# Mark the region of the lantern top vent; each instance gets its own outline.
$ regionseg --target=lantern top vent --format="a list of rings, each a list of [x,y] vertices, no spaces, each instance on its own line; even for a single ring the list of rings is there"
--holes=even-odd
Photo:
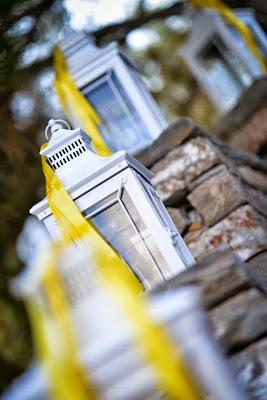
[[[48,124],[45,131],[45,135],[48,141],[48,145],[40,151],[41,155],[46,157],[48,163],[62,181],[69,184],[75,177],[74,172],[77,172],[77,168],[81,170],[88,161],[90,162],[90,167],[95,168],[100,166],[105,162],[105,158],[99,156],[95,153],[91,143],[91,137],[85,133],[82,129],[79,128],[72,130],[68,124],[68,123],[62,120],[55,120],[51,119]]]
[[[112,155],[106,157],[96,154],[92,144],[92,138],[80,128],[74,129],[70,129],[69,125],[64,121],[60,120],[50,120],[46,129],[45,135],[48,140],[47,146],[40,151],[40,155],[45,157],[48,163],[62,183],[67,188],[72,188],[77,186],[78,182],[82,182],[91,176],[107,174],[112,176],[114,173],[113,169],[115,168],[116,172],[129,166],[141,173],[147,179],[151,179],[151,173],[136,160],[129,155],[124,151],[119,151]],[[66,125],[66,130],[62,125]]]
[[[49,141],[47,146],[42,150],[41,150],[40,154],[46,157],[52,168],[55,170],[70,162],[74,159],[81,156],[85,152],[89,150],[93,152],[93,149],[91,145],[91,138],[84,132],[80,128],[72,130],[67,122],[63,120],[56,120],[50,119],[45,131],[45,136]],[[64,129],[60,122],[68,128]]]

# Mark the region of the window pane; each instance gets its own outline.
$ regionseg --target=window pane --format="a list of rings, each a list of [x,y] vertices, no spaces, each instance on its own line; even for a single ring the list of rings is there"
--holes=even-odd
[[[133,239],[131,240],[137,249],[141,249],[138,251],[142,251],[141,246],[142,241],[144,242],[146,247],[149,251],[153,258],[154,263],[165,276],[170,275],[170,270],[160,251],[153,238],[150,231],[147,228],[144,222],[127,192],[128,191],[123,190],[122,201],[127,213],[130,215],[139,233],[139,240]]]
[[[100,128],[105,139],[111,149],[115,150],[122,149],[126,150],[140,145],[140,140],[146,143],[147,137],[147,132],[139,116],[121,85],[114,72],[108,74],[99,78],[84,89],[83,91],[85,95],[100,115],[101,119],[101,124]]]
[[[116,192],[110,194],[95,204],[94,204],[89,208],[86,210],[84,214],[91,217],[91,214],[96,214],[98,209],[99,212],[101,210],[99,209],[106,208],[110,204],[116,202],[118,194],[117,190]]]
[[[172,220],[163,203],[151,185],[150,185],[141,178],[139,176],[139,179],[144,189],[147,193],[150,199],[151,203],[154,207],[155,211],[157,214],[162,225],[165,229],[170,231],[171,233],[176,234],[175,238],[176,240],[172,243],[178,254],[186,267],[190,266],[194,263],[194,259],[193,259],[182,238],[176,228]],[[167,267],[168,266],[161,262],[160,265],[161,271],[167,274],[170,273],[169,269],[166,270]]]
[[[147,106],[149,107],[150,111],[161,126],[162,120],[159,114],[159,111],[157,107],[156,103],[150,103],[153,102],[153,98],[150,94],[148,89],[145,83],[141,77],[135,69],[130,66],[129,65],[129,70],[132,76],[139,88],[142,93],[143,96],[146,100]]]
[[[154,285],[162,281],[162,276],[158,269],[158,264],[164,262],[149,233],[125,190],[123,190],[122,200],[115,203],[93,217],[92,220],[103,235],[121,255],[143,283],[149,282],[149,286]],[[91,213],[91,209],[85,211],[86,216]],[[131,218],[127,214],[131,214]]]

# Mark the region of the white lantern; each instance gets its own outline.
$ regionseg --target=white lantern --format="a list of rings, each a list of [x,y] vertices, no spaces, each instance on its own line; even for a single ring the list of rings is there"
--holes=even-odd
[[[61,125],[52,120],[50,122],[52,136],[47,147],[40,153],[45,156],[58,177],[69,193],[84,216],[93,221],[108,242],[112,244],[147,288],[152,287],[164,280],[170,278],[194,263],[193,259],[162,202],[151,184],[152,174],[135,159],[124,151],[120,151],[109,157],[101,157],[94,153],[89,136],[79,128],[72,130],[63,129]],[[60,232],[45,198],[30,210],[31,214],[35,215],[44,223],[52,237],[57,238]]]
[[[108,146],[114,151],[125,150],[131,154],[135,154],[146,147],[160,135],[167,124],[154,100],[150,94],[135,66],[124,53],[117,43],[113,42],[102,48],[96,46],[92,37],[81,32],[69,34],[60,45],[65,56],[72,75],[77,86],[99,114],[101,119],[100,130]],[[71,121],[74,127],[81,125],[74,115]]]
[[[146,359],[135,337],[136,333],[131,320],[124,313],[112,294],[103,284],[92,256],[88,250],[79,246],[79,252],[76,246],[66,246],[60,253],[56,266],[65,295],[68,300],[69,312],[77,345],[77,359],[81,365],[86,377],[95,387],[100,399],[105,400],[161,400],[165,397],[160,389],[157,374],[154,367]],[[246,396],[242,393],[210,332],[201,303],[200,290],[195,287],[186,286],[157,293],[150,293],[144,304],[147,308],[147,316],[163,326],[172,336],[174,356],[183,358],[191,373],[199,382],[209,398],[220,400],[245,400]],[[46,367],[35,363],[3,396],[1,400],[49,400],[49,378]],[[40,263],[17,278],[16,295],[22,297],[33,298],[45,315],[49,314],[49,324],[56,327],[60,319],[50,311],[48,297],[41,278]]]
[[[254,55],[248,47],[244,39],[239,32],[218,14],[214,11],[205,9],[193,13],[191,31],[183,46],[179,49],[179,53],[184,59],[196,79],[220,113],[224,113],[232,109],[245,89],[251,85],[255,80],[264,74],[262,67]],[[238,9],[234,11],[237,17],[248,25],[252,32],[260,50],[267,58],[267,37],[255,18],[255,12],[251,9]]]

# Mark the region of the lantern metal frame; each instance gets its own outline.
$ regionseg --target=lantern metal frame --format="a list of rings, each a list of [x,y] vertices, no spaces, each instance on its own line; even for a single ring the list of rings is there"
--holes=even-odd
[[[131,227],[135,234],[132,238],[133,243],[122,235],[124,245],[127,241],[127,248],[121,248],[118,243],[116,249],[127,260],[126,252],[132,246],[141,244],[141,250],[145,250],[146,256],[141,269],[135,267],[134,262],[126,261],[147,288],[151,287],[171,277],[194,264],[194,260],[177,230],[166,209],[151,183],[152,173],[125,151],[120,151],[109,157],[101,157],[93,153],[90,139],[82,130],[78,129],[68,131],[64,129],[54,121],[53,134],[48,146],[42,152],[50,161],[55,154],[62,153],[66,157],[64,150],[70,148],[77,153],[75,157],[66,163],[57,164],[55,171],[83,215],[87,218],[94,220],[95,216],[108,209],[115,203],[119,205],[121,213],[127,218],[129,224],[125,228]],[[51,236],[55,239],[60,238],[60,232],[46,198],[33,207],[30,212],[43,222]],[[69,144],[80,143],[82,147],[86,147],[86,151],[79,152],[79,147],[72,148]],[[135,212],[136,221],[141,221],[143,228],[137,227],[137,223],[133,216]],[[86,135],[88,140],[82,140]],[[114,213],[114,222],[116,219],[116,213]],[[138,256],[143,257],[142,251]],[[106,237],[107,241],[114,243]],[[127,207],[132,207],[130,212]]]
[[[116,140],[112,143],[114,151],[121,150],[125,150],[132,154],[136,154],[156,139],[162,132],[167,127],[167,123],[155,101],[148,90],[136,66],[127,56],[117,43],[113,42],[103,47],[96,46],[92,37],[81,32],[79,33],[73,33],[65,38],[60,45],[66,57],[71,72],[77,86],[85,95],[88,87],[92,84],[99,84],[98,80],[102,78],[105,79],[112,72],[114,73],[128,100],[140,119],[145,130],[144,134],[139,133],[140,136],[137,144],[131,147],[123,148],[116,146]],[[77,121],[73,113],[72,124],[77,127]]]
[[[217,13],[211,10],[204,10],[196,11],[189,8],[189,14],[191,11],[192,25],[192,29],[189,36],[179,50],[179,54],[184,60],[189,67],[192,73],[208,96],[215,105],[219,113],[224,113],[233,108],[245,88],[249,86],[258,78],[264,75],[262,68],[258,61],[248,48],[240,34],[227,24],[225,20]],[[229,99],[228,101],[216,85],[200,56],[201,52],[209,43],[217,46],[213,38],[217,35],[222,43],[236,58],[248,76],[248,80],[247,84],[243,83],[240,84],[240,92],[234,97]],[[235,9],[234,11],[238,18],[248,24],[255,36],[255,39],[267,57],[267,37],[258,23],[255,17],[255,12],[251,9],[248,8],[244,9]],[[235,72],[231,71],[234,77]]]

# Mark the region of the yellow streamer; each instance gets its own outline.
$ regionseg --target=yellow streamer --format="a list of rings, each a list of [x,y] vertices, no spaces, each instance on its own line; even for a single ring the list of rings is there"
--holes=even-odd
[[[52,395],[55,400],[85,400],[98,398],[95,389],[89,380],[78,359],[77,360],[78,350],[75,335],[67,301],[60,276],[57,271],[56,266],[57,257],[60,249],[54,246],[44,257],[41,261],[44,267],[43,283],[44,291],[43,291],[45,306],[41,306],[33,299],[29,300],[27,306],[33,330],[36,350],[44,369],[48,375],[50,384],[49,388]],[[36,267],[43,267],[40,263]]]
[[[74,112],[78,119],[80,124],[86,132],[88,132],[92,138],[92,140],[98,154],[103,155],[109,155],[112,153],[105,142],[98,127],[100,120],[99,115],[77,87],[70,73],[64,56],[57,46],[54,51],[55,84],[55,87],[60,100],[65,112],[70,120]]]
[[[49,204],[66,241],[83,239],[93,255],[104,282],[117,300],[119,306],[123,308],[125,315],[130,319],[136,336],[136,342],[145,355],[148,362],[154,369],[158,378],[160,389],[172,399],[198,400],[203,398],[182,359],[177,353],[176,347],[161,327],[153,321],[148,313],[144,299],[136,296],[142,289],[140,284],[130,270],[109,245],[101,238],[92,225],[85,220],[77,207],[56,176],[53,171],[43,157],[43,168],[47,184],[47,195]],[[52,285],[53,273],[48,281],[44,281],[46,289],[50,292]],[[67,304],[63,304],[64,313],[67,313]],[[81,400],[76,395],[75,399]],[[58,393],[61,388],[57,388]],[[61,318],[59,313],[58,318]]]
[[[90,224],[84,219],[79,210],[56,176],[54,172],[42,156],[43,171],[46,179],[48,203],[54,215],[61,230],[64,242],[60,244],[55,244],[50,253],[46,254],[41,262],[44,267],[42,282],[50,311],[53,317],[43,310],[32,300],[28,302],[28,307],[35,333],[35,340],[38,354],[49,375],[51,384],[51,392],[56,400],[81,400],[96,399],[96,392],[88,381],[86,374],[77,359],[78,349],[68,302],[60,275],[57,270],[56,261],[64,243],[69,243],[76,240],[84,240],[87,246],[98,252],[102,262],[103,273],[108,277],[110,273],[119,275],[129,282],[135,296],[143,290],[142,285],[115,252],[102,238]]]
[[[83,240],[95,259],[104,282],[132,324],[137,344],[142,350],[148,362],[153,368],[157,376],[160,389],[172,399],[189,400],[199,400],[203,398],[201,393],[193,379],[177,349],[162,327],[155,323],[149,314],[145,300],[136,295],[142,291],[143,287],[131,271],[110,246],[105,242],[92,223],[86,221],[73,201],[43,156],[42,158],[43,171],[46,179],[46,187],[48,203],[60,229],[65,243]],[[56,267],[56,260],[63,247],[57,245],[42,261],[45,265],[42,283],[45,289],[48,303],[54,319],[43,313],[36,302],[30,302],[29,309],[36,334],[36,341],[38,352],[51,378],[51,392],[56,400],[77,400],[96,399],[96,394],[92,384],[87,379],[85,372],[82,367],[77,361],[78,350],[68,302],[66,298],[60,276]],[[74,111],[86,131],[90,133],[98,153],[102,155],[109,155],[111,152],[104,141],[98,128],[99,116],[75,85],[63,55],[57,46],[54,53],[56,75],[55,84],[60,100],[68,117]],[[59,345],[64,347],[63,352],[56,352]]]
[[[237,17],[230,7],[226,5],[220,0],[190,0],[193,4],[199,7],[204,7],[211,8],[215,10],[219,13],[231,24],[237,29],[245,41],[247,45],[250,50],[254,55],[260,64],[265,73],[267,70],[267,62],[265,58],[261,53],[255,40],[253,33],[247,24],[246,24]]]
[[[144,298],[138,297],[134,297],[126,282],[113,275],[112,280],[107,283],[110,287],[119,307],[121,307],[131,323],[137,345],[141,350],[144,355],[147,362],[153,369],[156,375],[159,389],[172,400],[176,399],[183,400],[203,400],[204,396],[184,361],[177,347],[162,327],[154,321],[148,310],[148,306]],[[97,259],[98,262],[102,260]]]
[[[49,166],[44,157],[42,157],[42,162],[43,170],[46,180],[47,190],[47,199],[51,210],[61,230],[62,235],[67,243],[77,240],[84,240],[89,248],[100,250],[101,257],[103,257],[113,265],[111,271],[115,270],[115,274],[123,274],[123,276],[128,276],[127,280],[130,282],[134,293],[140,293],[143,289],[141,284],[122,259],[117,254],[114,249],[110,246],[106,242],[97,231],[95,227],[83,217],[78,208],[59,180],[50,166]],[[104,268],[108,269],[108,265]],[[46,147],[46,144],[41,147]]]

